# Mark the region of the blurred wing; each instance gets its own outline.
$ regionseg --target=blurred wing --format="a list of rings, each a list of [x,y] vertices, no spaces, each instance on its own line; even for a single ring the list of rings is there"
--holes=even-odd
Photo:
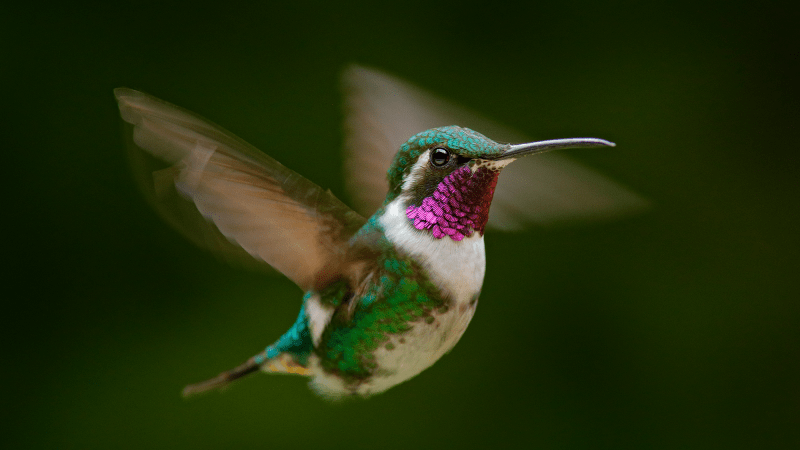
[[[337,262],[346,251],[348,238],[366,221],[332,195],[225,130],[187,111],[138,91],[122,88],[115,90],[122,118],[132,129],[128,136],[135,156],[134,169],[141,171],[153,169],[156,157],[170,166],[148,174],[150,186],[146,187],[159,212],[193,241],[228,259],[248,258],[265,262],[281,272],[305,290],[311,289],[320,270],[335,271]]]
[[[386,173],[395,153],[406,140],[417,133],[434,127],[456,125],[471,128],[499,142],[523,143],[531,141],[519,133],[500,125],[464,108],[452,104],[430,93],[380,71],[355,65],[348,68],[343,75],[343,86],[345,93],[346,158],[345,165],[349,190],[356,202],[357,210],[363,214],[371,214],[381,205],[388,189]],[[494,195],[488,225],[496,229],[517,229],[531,223],[544,224],[573,220],[608,218],[640,209],[648,204],[644,199],[600,174],[573,161],[561,154],[549,153],[519,160],[504,169]]]

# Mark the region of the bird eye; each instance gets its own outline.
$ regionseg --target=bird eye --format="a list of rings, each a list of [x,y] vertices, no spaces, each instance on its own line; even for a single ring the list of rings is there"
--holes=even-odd
[[[450,159],[450,152],[443,148],[437,148],[432,151],[430,160],[434,166],[440,167],[446,164]]]

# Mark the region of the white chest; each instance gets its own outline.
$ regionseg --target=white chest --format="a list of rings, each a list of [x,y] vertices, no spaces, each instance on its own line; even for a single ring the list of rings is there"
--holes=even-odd
[[[447,237],[438,239],[427,233],[414,229],[407,218],[403,207],[404,199],[400,197],[388,205],[385,213],[380,220],[388,239],[399,249],[419,262],[428,273],[430,277],[441,289],[450,294],[456,305],[467,304],[472,301],[481,289],[485,273],[486,262],[483,236],[477,232],[461,241],[455,241]]]

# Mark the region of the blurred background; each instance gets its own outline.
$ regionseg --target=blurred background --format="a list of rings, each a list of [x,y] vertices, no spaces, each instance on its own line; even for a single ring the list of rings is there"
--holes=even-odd
[[[797,448],[800,442],[800,291],[798,249],[797,26],[779,2],[606,2],[439,2],[408,1],[393,5],[374,2],[264,2],[257,6],[226,2],[179,4],[139,1],[42,7],[33,3],[5,4],[0,15],[0,115],[5,163],[5,254],[2,418],[6,448],[486,448],[490,446],[568,449],[668,449]],[[302,293],[288,280],[231,268],[191,245],[157,217],[141,196],[128,170],[113,87],[137,88],[208,117],[347,201],[341,169],[342,115],[338,75],[352,61],[381,68],[539,139],[593,135],[617,142],[616,150],[572,150],[569,155],[634,189],[653,202],[649,212],[615,222],[486,234],[488,269],[478,313],[456,349],[416,378],[370,400],[330,404],[316,397],[299,377],[254,376],[226,391],[184,401],[180,388],[236,365],[274,341],[295,319]]]

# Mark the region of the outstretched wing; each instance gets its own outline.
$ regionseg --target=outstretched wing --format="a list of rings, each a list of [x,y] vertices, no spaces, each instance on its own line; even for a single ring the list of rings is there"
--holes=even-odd
[[[245,255],[268,264],[284,274],[304,290],[310,290],[323,269],[328,279],[347,250],[347,241],[366,221],[331,194],[290,170],[232,134],[192,113],[146,94],[126,88],[115,89],[122,119],[129,125],[128,136],[135,158],[134,169],[145,173],[145,188],[160,213],[193,241],[225,257],[237,259]],[[154,160],[147,155],[167,163],[168,167],[152,172]]]
[[[499,142],[521,143],[531,141],[520,134],[388,74],[372,69],[354,65],[345,70],[342,81],[345,93],[346,159],[345,166],[349,190],[356,202],[357,210],[364,214],[371,214],[382,202],[388,188],[386,172],[396,151],[408,138],[421,131],[438,126],[457,125],[471,128]],[[571,160],[562,154],[548,153],[518,160],[504,169],[494,195],[488,225],[497,229],[517,229],[531,223],[544,224],[573,220],[606,218],[638,210],[648,204],[644,199],[606,177]]]

